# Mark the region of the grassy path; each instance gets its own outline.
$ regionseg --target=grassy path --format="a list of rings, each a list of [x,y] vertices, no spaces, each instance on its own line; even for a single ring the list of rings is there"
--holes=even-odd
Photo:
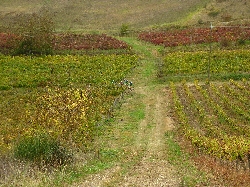
[[[102,173],[90,176],[81,186],[178,186],[179,182],[179,179],[175,177],[175,169],[168,162],[166,158],[166,147],[164,137],[165,132],[172,129],[172,123],[167,114],[167,107],[168,99],[163,86],[156,83],[156,70],[157,50],[150,48],[146,45],[140,43],[140,42],[130,38],[124,38],[125,41],[130,44],[141,57],[140,66],[136,68],[129,79],[134,83],[134,90],[123,105],[116,115],[115,120],[112,124],[114,125],[111,129],[112,133],[109,134],[115,137],[113,141],[101,139],[100,141],[108,143],[108,145],[103,145],[100,147],[112,147],[112,150],[116,150],[120,149],[120,154],[125,154],[114,166]]]
[[[124,38],[122,39],[132,46],[136,53],[141,56],[140,64],[134,71],[128,79],[134,83],[134,90],[126,96],[125,101],[120,108],[115,114],[113,119],[104,127],[103,132],[98,138],[97,144],[100,149],[99,154],[101,165],[105,168],[95,174],[89,175],[82,183],[78,183],[72,186],[153,186],[180,186],[184,184],[182,174],[179,169],[170,164],[168,156],[170,151],[167,144],[166,136],[173,128],[173,124],[169,114],[169,100],[166,88],[157,82],[156,71],[156,62],[161,59],[158,56],[158,48],[154,46],[148,45],[131,38]],[[172,159],[179,159],[180,163],[182,161],[179,157],[174,154]],[[178,148],[172,148],[172,152],[179,152]],[[184,175],[188,172],[185,167]],[[172,147],[176,145],[172,142]]]
[[[141,64],[134,77],[135,87],[135,93],[141,95],[140,102],[143,103],[145,114],[143,119],[138,124],[138,133],[136,138],[134,147],[136,151],[143,150],[143,153],[141,158],[125,176],[118,185],[125,186],[178,186],[179,181],[175,176],[174,168],[170,165],[166,159],[166,147],[164,138],[165,132],[172,129],[172,124],[171,120],[167,115],[167,106],[168,100],[163,86],[156,84],[156,72],[157,50],[150,48],[146,44],[143,45],[137,41],[127,39],[126,42],[133,46],[142,57]]]

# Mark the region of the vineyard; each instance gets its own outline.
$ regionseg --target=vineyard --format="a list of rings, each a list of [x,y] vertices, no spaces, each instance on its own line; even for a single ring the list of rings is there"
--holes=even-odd
[[[99,49],[103,50],[118,49],[127,49],[128,45],[124,42],[123,42],[105,34],[97,35],[99,34],[87,34],[83,35],[79,34],[57,34],[56,36],[55,34],[54,45],[54,49],[57,50],[88,50]]]
[[[221,27],[210,29],[212,28],[193,28],[178,30],[171,30],[163,32],[143,32],[137,37],[141,40],[145,40],[144,41],[150,42],[156,45],[162,45],[166,47],[171,47],[184,45],[197,44],[213,42],[222,42],[237,41],[239,42],[250,39],[250,31],[249,27],[245,26],[244,27],[240,26],[235,26],[233,27]]]
[[[250,20],[250,0],[235,1],[231,0],[141,1],[108,1],[24,0],[20,2],[13,0],[2,0],[0,4],[0,186],[136,186],[219,186],[250,187]]]
[[[227,79],[230,77],[236,79],[240,79],[244,77],[246,78],[249,77],[250,68],[250,64],[248,59],[250,58],[249,51],[247,50],[221,50],[217,51],[213,51],[211,55],[209,52],[202,51],[196,52],[178,52],[170,53],[166,54],[163,61],[159,65],[159,71],[158,75],[161,79],[166,80],[171,78],[171,76],[184,78],[185,77],[207,78],[208,70],[211,74],[213,79]]]
[[[32,88],[50,86],[59,86],[63,87],[71,84],[84,86],[89,85],[108,86],[112,85],[112,80],[117,81],[122,80],[130,69],[136,65],[136,55],[123,55],[108,55],[84,56],[60,55],[40,57],[21,57],[1,56],[0,62],[1,64],[1,75],[0,88],[3,90],[13,88]]]
[[[248,27],[236,27],[226,27],[210,28],[186,29],[177,31],[173,30],[162,32],[147,32],[139,34],[139,39],[158,45],[162,45],[166,50],[161,61],[157,61],[157,73],[158,79],[163,83],[170,83],[168,87],[170,95],[172,116],[175,122],[176,128],[176,141],[188,152],[194,155],[195,162],[203,168],[208,168],[212,173],[226,181],[230,181],[228,186],[248,186],[250,165],[250,114],[249,110],[250,104],[250,90],[249,77],[250,79],[249,46],[248,44],[250,36]],[[234,46],[226,47],[226,42],[232,42]],[[227,174],[225,170],[231,170],[232,174]],[[241,177],[242,183],[236,181]]]
[[[124,50],[128,51],[129,50],[129,46],[124,42],[123,42],[105,34],[79,34],[65,33],[63,34],[54,34],[53,37],[52,43],[52,47],[56,54],[66,50],[67,54],[70,51],[81,51],[83,52],[87,50],[87,51],[94,50]],[[20,40],[20,36],[14,34],[8,33],[0,33],[0,52],[5,53],[10,53],[13,48],[15,47],[16,41]]]
[[[250,120],[249,105],[250,86],[249,81],[244,80],[242,81],[237,81],[231,80],[224,83],[215,83],[203,84],[197,81],[192,84],[185,82],[178,84],[171,83],[170,87],[173,104],[172,108],[174,112],[176,120],[178,121],[178,131],[183,135],[196,147],[201,151],[220,159],[234,161],[236,160],[245,163],[244,166],[250,169],[250,154],[249,150],[250,146],[250,139],[249,135],[250,130],[249,123]]]
[[[1,79],[0,83],[1,93],[0,99],[1,103],[0,116],[1,125],[0,138],[0,145],[2,152],[12,148],[14,142],[21,137],[28,137],[43,133],[48,134],[55,139],[59,140],[63,145],[86,148],[92,140],[94,136],[94,131],[97,123],[108,116],[112,115],[112,108],[114,100],[120,97],[123,92],[132,86],[129,80],[125,80],[127,73],[137,65],[137,55],[108,55],[82,56],[60,55],[39,57],[19,56],[14,57],[1,55],[0,57]],[[70,141],[72,145],[68,145]]]
[[[15,158],[25,159],[52,166],[61,166],[67,161],[73,158],[63,150],[90,152],[99,159],[99,152],[103,151],[108,155],[102,147],[97,147],[97,150],[93,147],[100,129],[106,131],[105,123],[113,116],[113,112],[125,94],[130,93],[134,84],[126,78],[133,68],[139,68],[138,74],[132,77],[140,87],[142,93],[148,93],[150,83],[155,85],[150,90],[151,96],[137,101],[148,106],[154,96],[154,91],[167,86],[167,94],[170,110],[168,123],[172,119],[176,129],[174,138],[179,143],[186,142],[200,155],[207,155],[221,162],[225,162],[231,166],[236,163],[237,167],[246,170],[250,170],[250,102],[250,69],[248,44],[250,36],[249,27],[237,27],[207,28],[195,28],[180,30],[171,30],[163,32],[143,32],[139,34],[138,39],[155,44],[149,45],[129,37],[123,38],[135,45],[134,49],[143,58],[142,63],[138,66],[139,56],[135,55],[131,47],[126,43],[105,34],[53,34],[52,45],[53,53],[49,55],[41,54],[33,54],[11,55],[20,36],[13,34],[0,33],[0,153],[0,157],[4,155],[13,154]],[[207,43],[213,42],[217,43],[227,41],[242,44],[241,48],[222,50],[192,50],[185,52],[175,46],[203,44],[207,48]],[[140,119],[145,118],[145,122],[151,123],[155,120],[156,126],[162,123],[162,129],[166,125],[164,119],[160,122],[153,118],[158,118],[154,111],[160,116],[161,100],[167,95],[159,94],[155,101],[155,107],[144,107],[140,113]],[[153,126],[140,133],[140,142],[146,138],[150,146],[152,138],[152,134],[143,135],[155,129],[155,135],[160,135]],[[158,55],[157,48],[153,45],[162,45],[162,56]],[[125,138],[115,134],[120,129],[115,129],[114,134],[116,140]],[[124,117],[120,115],[122,126],[126,121]],[[176,52],[169,52],[167,48],[176,48]],[[147,147],[147,153],[152,157],[151,149]],[[45,150],[36,150],[44,144]],[[130,128],[121,127],[125,133]],[[161,135],[155,138],[164,138],[163,131]],[[134,115],[133,111],[129,111],[130,117]],[[133,135],[138,132],[130,129]],[[156,144],[165,140],[156,140]],[[51,141],[52,148],[47,147]],[[156,153],[159,145],[155,145]],[[153,77],[158,81],[152,81]],[[134,95],[140,95],[135,91]],[[163,142],[161,146],[167,146]],[[33,151],[34,155],[28,155]],[[137,149],[138,145],[132,148]],[[39,156],[35,155],[40,151]]]

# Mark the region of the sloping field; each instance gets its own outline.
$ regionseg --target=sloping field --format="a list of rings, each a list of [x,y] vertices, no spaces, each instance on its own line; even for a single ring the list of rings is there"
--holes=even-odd
[[[37,11],[43,7],[48,7],[53,14],[56,22],[57,30],[70,31],[115,31],[119,30],[122,24],[128,24],[133,29],[142,29],[163,26],[174,23],[179,25],[196,24],[206,24],[211,21],[228,22],[235,22],[243,24],[250,20],[250,3],[246,0],[237,1],[231,0],[165,0],[128,0],[124,1],[120,0],[107,0],[103,1],[95,0],[27,0],[20,1],[10,0],[1,0],[0,7],[0,26],[8,24],[13,18],[21,13],[31,13]]]
[[[120,0],[106,0],[104,1],[94,0],[34,0],[30,1],[26,0],[22,1],[8,0],[2,0],[0,4],[0,25],[4,25],[10,21],[16,16],[21,13],[31,13],[38,10],[44,6],[49,7],[54,14],[54,16],[58,30],[80,30],[97,31],[108,30],[110,31],[119,29],[122,24],[127,24],[136,29],[156,25],[160,25],[181,20],[200,9],[205,7],[211,0],[191,0],[187,1],[179,0],[128,0],[124,1]]]

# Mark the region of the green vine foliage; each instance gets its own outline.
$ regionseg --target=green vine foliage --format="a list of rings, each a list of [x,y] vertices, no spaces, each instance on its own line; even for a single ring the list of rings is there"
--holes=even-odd
[[[1,55],[0,62],[2,72],[0,76],[0,97],[2,106],[0,112],[0,118],[4,125],[1,126],[0,135],[0,148],[6,151],[11,150],[13,142],[17,141],[22,137],[36,136],[38,134],[46,134],[67,147],[76,148],[89,149],[95,133],[96,124],[108,117],[112,116],[112,111],[114,101],[121,96],[124,91],[131,87],[125,80],[127,73],[136,66],[139,58],[135,55],[127,55],[99,55],[93,56],[51,55],[39,57],[15,56],[14,57]],[[17,91],[23,90],[20,94],[16,94]]]
[[[249,101],[244,99],[244,93],[249,91],[249,86],[247,81],[245,80],[238,82],[231,80],[227,83],[223,83],[219,87],[215,84],[202,85],[195,81],[193,85],[189,85],[185,82],[178,86],[173,83],[170,84],[170,88],[172,92],[173,104],[173,109],[178,120],[180,132],[191,142],[193,146],[198,148],[208,154],[218,158],[232,161],[239,160],[246,160],[245,158],[249,157],[250,143],[249,134],[250,130],[248,126],[249,122],[249,112],[247,106],[249,106]],[[227,92],[226,86],[231,88],[228,90],[234,90],[234,92]],[[244,102],[238,102],[239,99]],[[237,91],[237,98],[235,96]]]
[[[90,106],[92,102],[88,94],[85,90],[73,88],[67,89],[59,89],[61,88],[53,89],[47,88],[47,90],[44,94],[37,98],[35,105],[33,109],[27,111],[27,117],[30,118],[31,127],[29,131],[27,132],[29,136],[42,133],[47,134],[54,139],[59,141],[63,144],[69,146],[75,145],[77,147],[88,147],[88,145],[91,141],[93,137],[93,133],[94,127],[89,118],[88,111]]]

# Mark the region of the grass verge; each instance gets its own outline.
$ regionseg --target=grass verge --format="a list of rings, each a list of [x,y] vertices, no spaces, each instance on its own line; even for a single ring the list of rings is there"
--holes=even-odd
[[[198,170],[194,165],[190,159],[188,154],[182,151],[181,148],[178,143],[174,140],[174,136],[175,136],[173,131],[168,131],[170,132],[165,133],[165,137],[167,149],[167,158],[170,163],[178,169],[178,173],[181,178],[181,186],[189,187],[194,186],[201,185],[201,184],[205,186],[208,185],[208,181],[205,173]]]

